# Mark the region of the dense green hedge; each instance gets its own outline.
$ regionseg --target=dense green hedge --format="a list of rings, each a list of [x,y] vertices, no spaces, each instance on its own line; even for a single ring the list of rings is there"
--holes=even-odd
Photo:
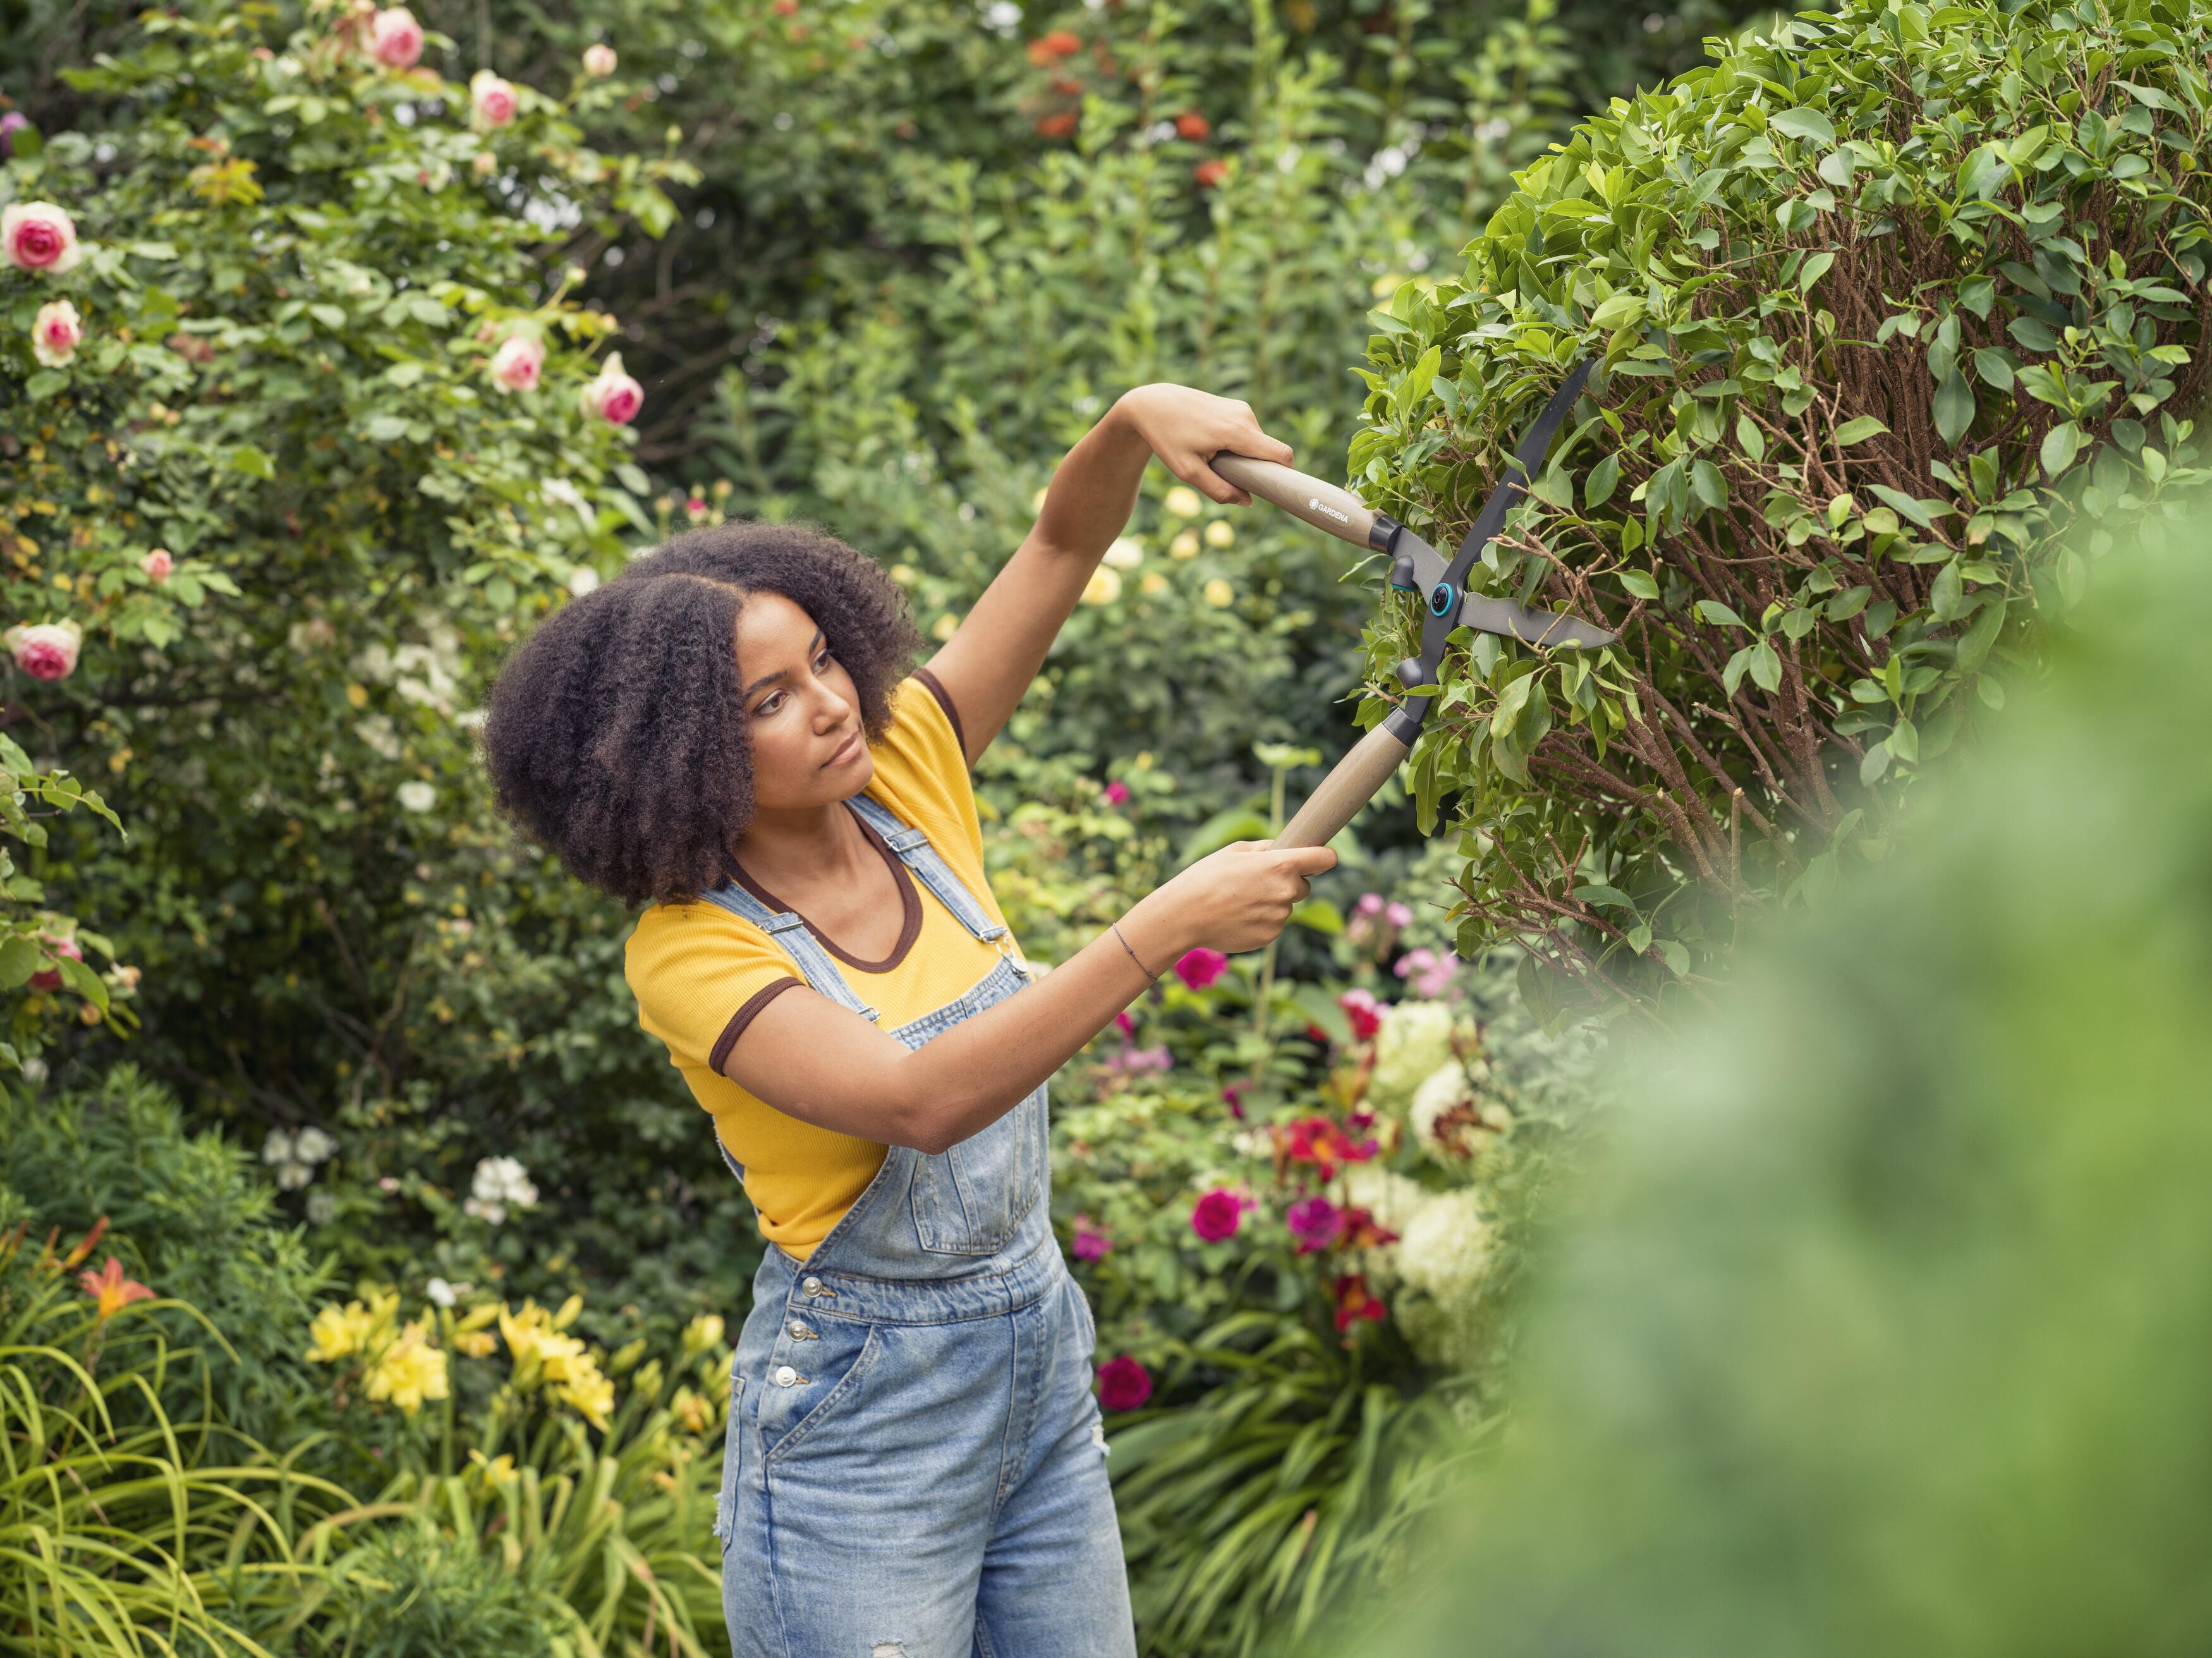
[[[1602,655],[1536,654],[1482,635],[1451,659],[1414,768],[1425,821],[1443,813],[1467,831],[1463,940],[1517,938],[1554,969],[1527,981],[1549,1002],[1612,1006],[1709,981],[1741,918],[1825,889],[1843,858],[1879,858],[1896,832],[1904,787],[2002,695],[1986,674],[1999,659],[2033,657],[2042,619],[2073,601],[2110,538],[2094,529],[2069,546],[2055,534],[2199,476],[2191,414],[2204,381],[2212,179],[2203,169],[2212,9],[2176,0],[1926,6],[1854,0],[1716,55],[1713,64],[1595,118],[1534,167],[1471,247],[1464,275],[1376,314],[1367,423],[1351,449],[1355,478],[1399,515],[1454,537],[1571,359],[1590,355],[1600,367],[1529,507],[1486,555],[1477,585],[1599,617],[1625,637]],[[1401,629],[1376,635],[1377,666],[1407,653]]]

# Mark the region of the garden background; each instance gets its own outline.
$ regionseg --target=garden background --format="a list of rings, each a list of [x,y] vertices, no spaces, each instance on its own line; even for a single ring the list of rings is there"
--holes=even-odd
[[[759,1248],[749,1209],[622,981],[626,916],[517,843],[490,811],[471,743],[486,677],[521,629],[677,526],[738,515],[815,520],[884,561],[940,639],[1025,531],[1054,463],[1123,389],[1165,379],[1247,399],[1310,470],[1455,537],[1575,338],[1603,350],[1610,418],[1582,420],[1490,578],[1638,630],[1639,659],[1588,665],[1478,643],[1449,663],[1437,738],[1341,842],[1345,859],[1273,950],[1227,963],[1197,953],[1055,1084],[1055,1222],[1091,1301],[1140,1638],[1148,1652],[1212,1655],[1329,1635],[1354,1590],[1403,1580],[1435,1505],[1501,1424],[1531,1224],[1597,1116],[1596,1044],[1710,998],[1744,922],[1808,903],[1888,849],[1911,780],[1986,718],[2112,541],[2098,521],[2188,483],[2203,298],[2203,15],[2188,4],[1855,8],[1839,33],[1734,47],[1675,99],[1608,104],[1696,68],[1748,8],[1108,2],[1092,8],[771,0],[693,6],[119,9],[7,0],[5,203],[27,253],[0,276],[0,597],[14,629],[0,758],[15,774],[4,934],[9,1104],[0,1130],[0,1543],[23,1568],[0,1595],[0,1631],[27,1651],[719,1652],[712,1517],[729,1349]],[[976,774],[995,890],[1032,957],[1054,962],[1184,862],[1272,827],[1368,722],[1406,641],[1353,551],[1283,517],[1216,508],[1158,470],[1030,695]]]

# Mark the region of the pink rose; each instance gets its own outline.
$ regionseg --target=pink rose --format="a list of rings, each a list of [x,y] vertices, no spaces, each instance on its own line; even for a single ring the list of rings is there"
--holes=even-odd
[[[1123,781],[1116,780],[1108,785],[1104,793],[1108,804],[1117,807],[1126,803],[1131,797],[1131,792]]]
[[[1385,919],[1391,926],[1402,930],[1411,923],[1413,914],[1409,907],[1402,902],[1394,902],[1388,906],[1385,914]]]
[[[582,64],[586,73],[595,77],[604,77],[612,75],[616,70],[617,60],[616,50],[603,43],[594,43],[586,48],[582,55]]]
[[[41,202],[12,203],[0,211],[0,254],[18,269],[56,274],[72,269],[82,256],[70,216],[55,204]]]
[[[44,935],[42,940],[50,955],[82,962],[83,958],[82,950],[72,938]],[[59,988],[63,981],[59,969],[45,969],[33,974],[28,980],[29,987],[41,992]]]
[[[537,387],[545,351],[542,343],[528,337],[517,335],[507,337],[499,347],[491,361],[489,372],[495,384],[510,392],[529,392]]]
[[[369,50],[375,61],[390,70],[403,70],[412,68],[421,57],[424,43],[423,30],[407,7],[400,6],[377,12],[370,27]]]
[[[1139,1362],[1123,1354],[1097,1368],[1098,1400],[1103,1412],[1122,1412],[1139,1408],[1152,1395],[1152,1382],[1148,1372]]]
[[[1191,1218],[1192,1228],[1200,1239],[1207,1242],[1218,1242],[1235,1235],[1241,1226],[1243,1207],[1235,1193],[1225,1188],[1218,1187],[1205,1193],[1195,1205]]]
[[[147,553],[140,561],[140,568],[156,586],[166,584],[173,570],[173,556],[164,548],[156,547]]]
[[[1355,914],[1363,916],[1371,916],[1382,913],[1385,907],[1385,901],[1380,894],[1370,891],[1362,895],[1354,906]]]
[[[47,367],[60,367],[69,363],[82,337],[82,322],[74,305],[69,300],[57,300],[40,307],[33,324],[33,349],[37,361]]]
[[[1200,946],[1188,951],[1175,963],[1173,969],[1187,986],[1194,990],[1203,990],[1215,982],[1225,970],[1229,958],[1222,952],[1209,947]]]
[[[642,388],[638,381],[623,371],[619,353],[609,355],[598,376],[583,387],[580,401],[586,415],[594,415],[615,425],[625,425],[638,414],[642,400]]]
[[[496,128],[507,126],[514,120],[518,106],[518,94],[513,84],[488,70],[478,70],[470,82],[472,108],[477,120],[484,126]]]
[[[1116,1015],[1114,1022],[1117,1029],[1126,1036],[1133,1036],[1136,1027],[1133,1016],[1125,1010]]]
[[[38,680],[56,681],[68,677],[76,665],[82,629],[74,622],[10,627],[3,636],[19,669]]]

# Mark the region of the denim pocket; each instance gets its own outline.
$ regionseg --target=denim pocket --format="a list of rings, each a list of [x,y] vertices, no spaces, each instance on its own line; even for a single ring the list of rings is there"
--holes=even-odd
[[[726,1444],[713,1530],[721,1551],[726,1554],[733,1527],[745,1426],[741,1410],[745,1379],[742,1375],[732,1375],[726,1428]]]
[[[918,1240],[924,1249],[936,1254],[990,1254],[1008,1246],[1036,1200],[1042,1186],[1048,1151],[1046,1091],[1041,1087],[981,1131],[940,1153],[915,1157],[911,1201]]]
[[[757,1415],[766,1463],[774,1464],[853,1406],[883,1345],[882,1326],[818,1317],[814,1321],[816,1339],[799,1343],[788,1363],[776,1364],[763,1379]]]

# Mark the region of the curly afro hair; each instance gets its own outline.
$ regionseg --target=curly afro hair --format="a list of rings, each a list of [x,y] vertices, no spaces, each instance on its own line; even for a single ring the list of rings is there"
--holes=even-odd
[[[753,756],[738,695],[744,681],[735,647],[737,618],[751,592],[778,592],[808,612],[854,683],[866,741],[876,742],[892,722],[889,698],[924,646],[900,589],[872,560],[827,534],[805,525],[735,521],[679,535],[547,618],[505,661],[490,695],[481,742],[499,807],[524,833],[553,852],[575,877],[629,903],[689,899],[720,884],[754,811]]]

